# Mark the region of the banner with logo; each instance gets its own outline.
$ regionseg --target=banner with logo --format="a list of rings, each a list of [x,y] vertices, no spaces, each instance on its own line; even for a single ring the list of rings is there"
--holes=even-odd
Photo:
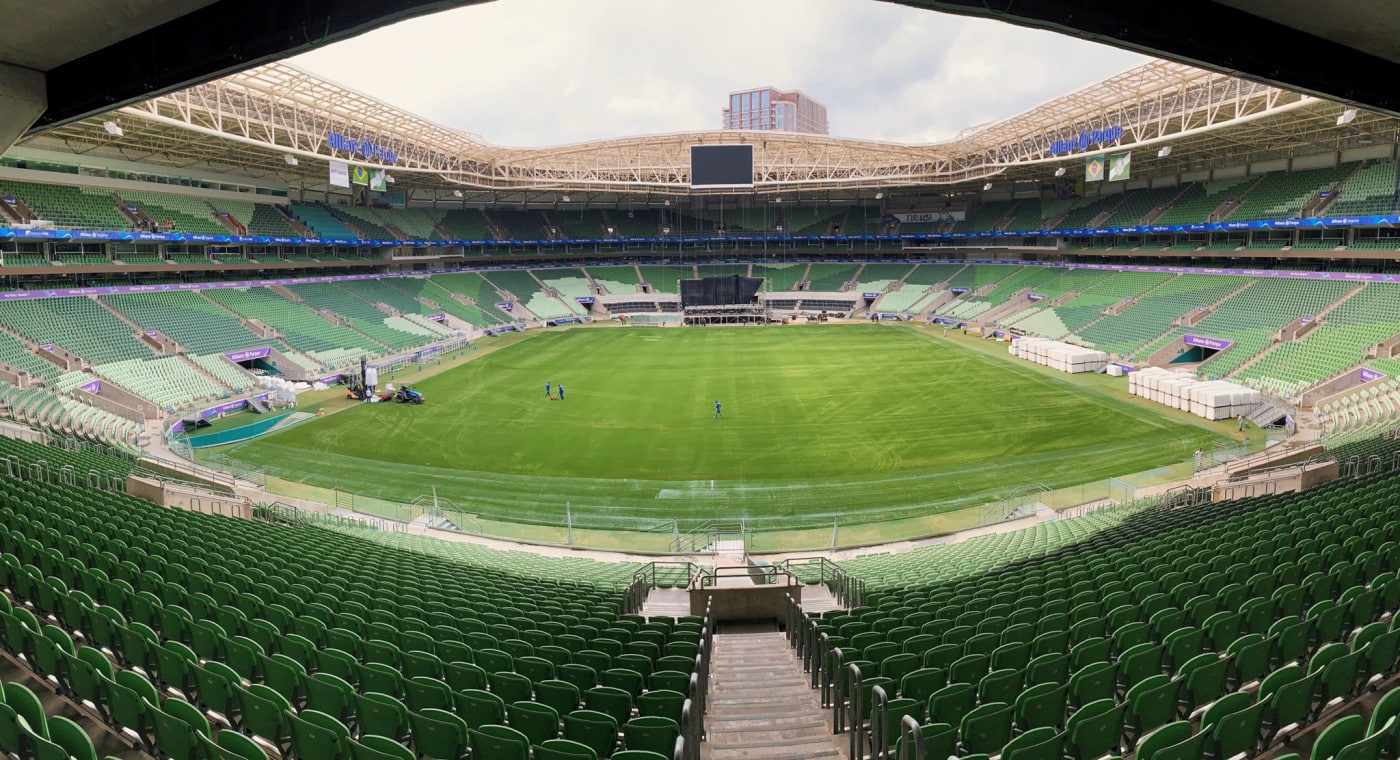
[[[368,186],[370,183],[369,171],[368,167],[356,165],[351,168],[351,183],[355,185]]]
[[[329,161],[329,183],[331,186],[348,188],[350,186],[349,175],[349,166],[346,162],[334,161]]]
[[[381,169],[372,171],[370,174],[369,186],[372,191],[381,192],[387,191],[386,172]]]
[[[1130,179],[1130,169],[1131,153],[1122,153],[1108,156],[1108,181],[1122,181]]]
[[[1100,155],[1086,158],[1085,171],[1085,182],[1095,182],[1103,180],[1105,168],[1105,161],[1104,156]]]

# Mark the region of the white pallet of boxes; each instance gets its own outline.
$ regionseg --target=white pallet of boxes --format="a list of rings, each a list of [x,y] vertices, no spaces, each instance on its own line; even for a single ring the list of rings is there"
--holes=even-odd
[[[1099,372],[1108,365],[1107,353],[1063,342],[1039,338],[1023,337],[1014,340],[1008,350],[1011,355],[1067,373]]]
[[[1261,395],[1257,390],[1226,381],[1203,381],[1186,372],[1174,372],[1158,367],[1148,367],[1129,374],[1129,392],[1134,395],[1211,420],[1222,420],[1249,413],[1261,400]]]

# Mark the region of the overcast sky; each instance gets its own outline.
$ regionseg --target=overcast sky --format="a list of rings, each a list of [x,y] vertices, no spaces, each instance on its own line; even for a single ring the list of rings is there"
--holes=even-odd
[[[1055,34],[868,0],[498,0],[404,22],[294,58],[291,63],[437,122],[481,135],[493,143],[517,146],[544,146],[631,135],[718,128],[728,92],[762,86],[802,90],[827,104],[833,135],[906,142],[927,142],[951,138],[966,127],[1011,115],[1146,60],[1141,56]]]

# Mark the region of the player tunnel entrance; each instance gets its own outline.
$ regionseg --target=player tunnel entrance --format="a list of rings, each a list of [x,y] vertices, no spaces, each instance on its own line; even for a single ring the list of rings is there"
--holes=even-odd
[[[1188,334],[1170,343],[1152,355],[1147,363],[1154,366],[1200,364],[1227,350],[1233,345],[1232,341]]]

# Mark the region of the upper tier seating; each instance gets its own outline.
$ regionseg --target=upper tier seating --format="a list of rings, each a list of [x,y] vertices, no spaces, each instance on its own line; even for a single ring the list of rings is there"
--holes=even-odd
[[[52,222],[61,229],[114,231],[130,230],[134,224],[118,210],[115,199],[110,191],[59,185],[8,180],[0,181],[0,192],[21,199],[42,219]]]
[[[347,227],[333,214],[326,207],[314,205],[292,204],[288,207],[292,216],[319,236],[326,239],[347,240],[358,240],[359,236]]]
[[[563,238],[583,239],[607,238],[607,223],[604,212],[600,210],[560,210],[549,212],[549,218],[560,230]]]
[[[475,209],[456,209],[448,211],[443,217],[441,224],[452,232],[455,240],[488,241],[495,238],[490,231],[488,222],[481,212]]]
[[[358,206],[336,205],[327,207],[329,211],[347,227],[352,228],[358,232],[360,238],[374,240],[397,240],[397,236],[384,226],[384,221],[378,210]]]
[[[953,226],[952,232],[990,232],[995,230],[1003,221],[1012,218],[1020,204],[1020,201],[989,201],[981,204],[962,221]]]
[[[504,227],[510,239],[521,240],[532,240],[549,239],[550,235],[545,227],[542,215],[537,211],[526,211],[503,209],[497,208],[489,212],[491,218],[499,225]]]
[[[1229,218],[1233,220],[1258,220],[1287,219],[1297,217],[1304,206],[1323,192],[1331,190],[1355,168],[1355,163],[1347,163],[1337,167],[1289,172],[1276,172],[1263,175],[1236,206]]]
[[[1328,216],[1343,216],[1384,215],[1392,213],[1396,210],[1397,193],[1400,189],[1400,181],[1397,177],[1397,161],[1388,159],[1369,162],[1350,177],[1339,192],[1337,199],[1326,211]]]
[[[1100,226],[1104,228],[1117,228],[1137,226],[1142,223],[1144,217],[1159,208],[1164,207],[1181,192],[1181,187],[1169,187],[1137,190],[1124,193],[1120,202],[1109,217]]]
[[[1160,225],[1182,225],[1206,222],[1211,213],[1228,200],[1236,198],[1253,182],[1253,178],[1236,178],[1193,183],[1185,189],[1182,193],[1154,223]]]
[[[615,229],[616,237],[641,238],[652,238],[659,235],[659,224],[657,212],[650,210],[633,210],[623,211],[610,211],[608,215]]]
[[[847,217],[849,209],[842,207],[826,207],[814,206],[809,209],[799,208],[784,210],[785,233],[795,236],[816,236],[829,234],[833,224],[840,223]]]
[[[126,204],[135,206],[158,224],[168,220],[174,222],[174,231],[194,234],[223,235],[231,234],[230,230],[214,218],[214,211],[207,202],[199,198],[188,196],[138,191],[124,190],[118,193]]]

